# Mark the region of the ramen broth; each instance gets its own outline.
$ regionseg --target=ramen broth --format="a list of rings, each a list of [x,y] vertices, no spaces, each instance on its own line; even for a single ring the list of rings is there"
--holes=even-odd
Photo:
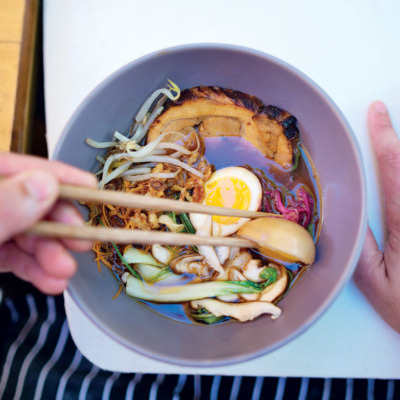
[[[295,194],[299,186],[307,186],[315,200],[315,206],[317,210],[316,216],[310,224],[313,229],[309,229],[315,243],[318,237],[319,218],[321,209],[321,198],[320,198],[318,177],[306,151],[299,145],[300,153],[297,166],[293,171],[289,172],[278,165],[273,161],[266,159],[253,145],[242,138],[234,136],[204,138],[205,144],[205,158],[218,169],[231,166],[246,166],[259,176],[263,172],[266,177],[278,186],[284,186],[290,193]],[[191,319],[189,303],[171,304],[162,304],[139,300],[158,313],[177,321],[189,323],[199,323]],[[285,263],[277,260],[277,262],[284,265],[288,271],[290,282],[284,294],[286,295],[306,268],[299,264]],[[122,265],[119,258],[115,253],[114,260],[116,267],[115,275],[119,281]],[[249,250],[253,258],[259,258],[263,260],[263,264],[273,260],[267,259],[255,250]],[[228,316],[215,323],[224,323],[231,320]]]
[[[115,132],[112,142],[97,142],[87,138],[86,143],[97,148],[110,148],[104,157],[98,156],[100,167],[99,189],[123,191],[134,194],[154,196],[264,212],[286,218],[281,231],[300,240],[300,250],[312,249],[312,258],[297,254],[283,259],[300,260],[307,264],[284,262],[267,257],[254,249],[230,249],[219,247],[159,246],[156,254],[157,245],[130,245],[96,242],[93,248],[99,267],[101,262],[111,270],[121,284],[115,299],[124,288],[127,294],[163,316],[186,323],[224,323],[233,319],[245,322],[263,314],[271,314],[272,319],[279,317],[281,310],[276,305],[290,290],[315,258],[315,247],[321,227],[322,206],[318,176],[308,153],[299,141],[299,133],[294,116],[275,106],[264,106],[260,99],[231,89],[200,86],[181,91],[173,82],[169,81],[168,90],[158,89],[145,101],[135,117],[135,121],[127,135]],[[90,210],[90,224],[141,230],[167,230],[205,235],[227,236],[234,235],[246,226],[245,220],[224,222],[196,213],[162,213],[155,211],[115,206],[111,204],[87,204]],[[278,234],[277,247],[284,243]],[[164,96],[151,106],[162,92]],[[272,254],[280,254],[272,248]]]

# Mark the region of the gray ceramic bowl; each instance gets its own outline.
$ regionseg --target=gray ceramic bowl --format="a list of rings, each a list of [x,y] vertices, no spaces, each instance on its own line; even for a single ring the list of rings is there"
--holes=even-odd
[[[364,237],[366,225],[365,185],[359,152],[352,133],[340,111],[320,88],[297,70],[281,61],[258,51],[227,45],[204,44],[183,46],[160,51],[134,61],[116,72],[96,88],[79,107],[65,129],[55,152],[55,158],[87,170],[94,170],[97,151],[83,144],[87,135],[97,140],[108,140],[116,129],[123,131],[129,128],[136,112],[145,98],[156,89],[164,86],[167,79],[173,80],[182,88],[200,85],[212,85],[235,89],[257,96],[266,104],[273,104],[286,110],[297,117],[302,140],[312,156],[320,176],[324,208],[322,233],[318,244],[316,262],[302,277],[290,293],[279,305],[283,310],[281,317],[275,321],[266,316],[244,324],[232,323],[208,327],[176,322],[157,314],[142,304],[122,295],[111,301],[118,288],[117,282],[107,270],[99,273],[92,253],[77,255],[79,270],[70,283],[69,292],[85,313],[100,329],[128,348],[162,361],[191,366],[214,366],[244,361],[268,353],[296,337],[312,324],[330,305],[351,276],[359,256]]]

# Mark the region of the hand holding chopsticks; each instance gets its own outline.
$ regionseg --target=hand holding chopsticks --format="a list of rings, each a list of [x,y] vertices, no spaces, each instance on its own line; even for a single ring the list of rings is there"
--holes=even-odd
[[[45,215],[47,219],[68,224],[82,224],[82,218],[74,206],[66,202],[57,202],[60,184],[78,185],[89,187],[96,187],[97,183],[96,177],[89,173],[57,161],[50,162],[43,158],[12,153],[0,152],[0,272],[10,272],[19,278],[31,283],[38,289],[47,294],[53,295],[61,293],[67,287],[69,278],[76,272],[77,266],[75,258],[70,254],[69,250],[76,252],[90,250],[92,245],[89,241],[75,240],[58,240],[50,238],[34,237],[27,237],[24,233],[38,221],[42,220]]]

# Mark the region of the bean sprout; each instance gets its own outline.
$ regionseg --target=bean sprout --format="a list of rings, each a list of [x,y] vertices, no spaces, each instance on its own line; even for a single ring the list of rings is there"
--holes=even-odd
[[[151,178],[162,178],[166,179],[175,178],[177,175],[179,171],[177,171],[173,173],[151,173],[134,176],[129,176],[125,177],[125,179],[132,182],[136,182],[144,180],[147,180]]]
[[[168,80],[169,83],[168,88],[163,88],[159,89],[152,93],[142,106],[134,119],[138,122],[141,122],[150,108],[155,99],[160,95],[163,94],[172,100],[177,100],[180,95],[180,89],[175,83],[170,80]],[[176,95],[173,95],[172,92],[176,92]]]

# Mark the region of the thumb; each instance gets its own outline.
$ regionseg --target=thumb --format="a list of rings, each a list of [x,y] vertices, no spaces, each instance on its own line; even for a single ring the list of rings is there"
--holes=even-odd
[[[16,235],[24,231],[42,218],[49,210],[57,198],[59,190],[58,180],[50,173],[42,170],[27,171],[0,181],[0,243],[4,242]]]
[[[372,297],[380,295],[386,279],[385,265],[383,255],[378,246],[371,229],[368,227],[365,241],[356,270],[354,274],[354,280],[359,289],[363,292],[370,301],[374,304],[374,299]]]

